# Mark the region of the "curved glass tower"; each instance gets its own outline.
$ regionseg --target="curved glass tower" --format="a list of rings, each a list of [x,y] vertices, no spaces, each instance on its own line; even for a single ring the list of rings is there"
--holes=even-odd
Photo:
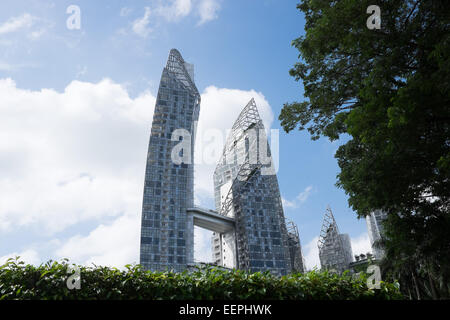
[[[235,230],[224,234],[214,233],[213,238],[213,257],[216,264],[231,268],[236,268],[253,272],[270,270],[274,274],[284,275],[292,270],[289,247],[289,240],[281,200],[278,183],[271,157],[265,130],[253,98],[243,110],[234,124],[231,132],[227,139],[222,156],[214,172],[215,203],[217,211],[221,214],[235,219]]]
[[[193,262],[193,225],[187,218],[186,209],[193,207],[194,203],[193,161],[196,124],[198,120],[200,105],[200,95],[194,83],[194,70],[193,65],[186,63],[177,49],[171,49],[166,66],[163,70],[162,74],[155,107],[148,150],[143,200],[141,227],[140,263],[146,270],[168,270],[181,271],[185,270],[187,265]]]

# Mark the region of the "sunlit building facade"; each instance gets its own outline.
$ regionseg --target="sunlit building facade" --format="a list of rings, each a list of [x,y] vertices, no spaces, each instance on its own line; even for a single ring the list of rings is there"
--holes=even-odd
[[[194,83],[194,70],[193,65],[186,63],[177,49],[171,49],[166,66],[163,70],[159,87],[153,118],[147,158],[141,224],[140,262],[146,270],[168,270],[181,271],[185,270],[187,265],[193,261],[193,238],[194,227],[191,220],[187,219],[186,210],[194,206],[194,195],[193,164],[196,123],[199,117],[200,101],[200,95]],[[180,143],[184,144],[184,149],[178,151],[176,147]]]
[[[194,226],[214,231],[212,246],[215,265],[227,268],[236,268],[254,272],[267,270],[277,275],[304,271],[304,262],[297,227],[292,222],[286,223],[283,211],[278,183],[264,126],[253,98],[244,108],[235,122],[225,145],[222,156],[213,175],[216,211],[194,207],[194,144],[200,105],[200,95],[194,83],[194,67],[184,61],[180,53],[172,48],[162,74],[154,112],[147,158],[141,224],[140,263],[146,270],[159,271],[170,270],[181,272],[194,266]]]
[[[383,258],[384,252],[383,248],[379,242],[382,238],[383,230],[383,221],[386,219],[387,215],[383,210],[377,210],[370,213],[366,218],[368,233],[372,249],[373,254],[376,260],[380,260]]]
[[[286,219],[286,223],[288,239],[288,244],[289,252],[291,267],[291,272],[297,273],[301,273],[306,272],[306,266],[303,254],[298,230],[297,225],[293,221]]]

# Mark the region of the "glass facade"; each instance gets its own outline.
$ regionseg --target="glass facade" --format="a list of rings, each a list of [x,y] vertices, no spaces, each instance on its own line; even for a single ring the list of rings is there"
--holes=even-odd
[[[288,242],[292,272],[299,272],[301,273],[306,272],[306,266],[302,251],[300,239],[297,227],[293,221],[286,219],[286,223],[288,234]]]
[[[140,263],[146,270],[166,270],[183,271],[189,263],[193,262],[193,236],[194,228],[192,224],[186,217],[186,209],[193,207],[194,202],[193,165],[195,133],[200,107],[200,95],[193,81],[194,69],[193,65],[186,63],[177,49],[171,49],[166,67],[163,69],[154,112],[147,158],[142,212],[141,229]],[[181,142],[188,147],[179,151],[175,158],[182,160],[174,161],[173,152]]]
[[[349,268],[349,266],[353,259],[351,244],[349,234],[340,234],[340,233],[332,212],[328,206],[324,219],[318,244],[320,261],[322,269],[334,270],[339,273],[341,273]]]
[[[265,130],[253,98],[243,110],[236,121],[228,138],[221,158],[213,174],[216,209],[220,214],[235,218],[236,227],[234,231],[224,234],[214,233],[212,241],[214,262],[218,265],[255,272],[268,270],[275,274],[281,275],[286,274],[292,270],[289,247],[289,240],[281,200],[278,183],[271,157]]]

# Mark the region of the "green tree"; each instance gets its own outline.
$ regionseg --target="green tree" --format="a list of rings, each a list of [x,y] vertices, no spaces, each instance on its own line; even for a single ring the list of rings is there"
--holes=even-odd
[[[323,136],[335,141],[343,134],[348,134],[351,139],[340,147],[335,155],[340,169],[336,185],[343,188],[349,197],[349,204],[361,218],[374,210],[381,209],[388,213],[386,227],[388,235],[384,241],[387,254],[385,264],[389,275],[408,274],[413,270],[429,283],[427,289],[431,298],[449,297],[450,263],[450,140],[450,1],[390,0],[381,1],[325,0],[304,0],[296,7],[305,14],[305,34],[292,42],[300,53],[299,60],[290,71],[291,76],[304,85],[304,101],[285,104],[278,119],[287,133],[297,127],[301,130],[307,129],[314,140]],[[381,29],[368,29],[366,22],[370,15],[365,12],[370,5],[378,5],[381,11]],[[416,299],[421,295],[412,294]]]

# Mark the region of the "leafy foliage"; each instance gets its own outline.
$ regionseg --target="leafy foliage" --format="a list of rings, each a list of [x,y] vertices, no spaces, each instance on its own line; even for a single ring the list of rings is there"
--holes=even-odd
[[[362,217],[377,209],[387,212],[390,232],[384,243],[388,248],[385,264],[392,274],[400,274],[412,284],[411,272],[425,272],[432,288],[437,288],[431,298],[450,298],[450,182],[450,1],[393,0],[363,1],[341,0],[304,0],[298,6],[306,18],[305,35],[292,42],[299,51],[301,60],[289,71],[291,75],[304,86],[305,101],[285,104],[279,117],[286,133],[297,127],[301,130],[308,129],[313,140],[323,136],[335,141],[343,134],[348,134],[351,139],[340,147],[335,155],[340,169],[337,184],[348,194],[350,206]],[[381,30],[368,30],[366,9],[375,3],[381,10]]]
[[[25,264],[17,259],[9,259],[0,269],[0,299],[31,299],[54,300],[79,299],[88,300],[127,299],[178,300],[243,300],[248,299],[259,300],[263,299],[279,300],[295,299],[302,300],[320,299],[329,300],[380,299],[387,300],[403,298],[396,285],[382,282],[381,289],[368,289],[366,284],[367,276],[363,275],[356,279],[347,274],[340,276],[326,272],[313,271],[305,274],[293,274],[281,277],[277,277],[267,273],[249,273],[237,270],[229,271],[209,267],[181,273],[144,271],[140,265],[127,265],[125,270],[98,266],[90,267],[79,266],[81,282],[80,290],[67,288],[68,270],[69,265],[67,261],[57,262],[50,261],[37,267]]]

